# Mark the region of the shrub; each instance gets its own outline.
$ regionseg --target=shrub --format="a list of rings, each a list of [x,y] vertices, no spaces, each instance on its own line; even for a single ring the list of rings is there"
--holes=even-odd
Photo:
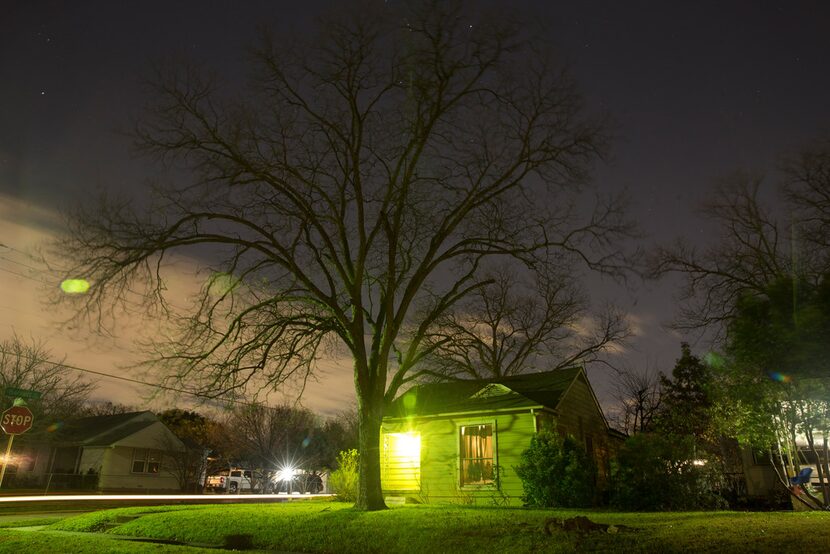
[[[562,438],[553,432],[541,432],[532,438],[530,447],[521,454],[521,463],[515,469],[523,484],[525,502],[529,505],[543,507],[588,507],[593,503],[596,479],[596,469],[593,462],[577,442],[571,437]]]
[[[717,493],[720,483],[720,476],[714,464],[695,465],[695,446],[692,436],[662,435],[643,433],[628,437],[612,464],[612,505],[625,510],[645,511],[715,509],[726,507],[726,501]]]
[[[329,483],[338,500],[350,502],[356,501],[358,488],[359,464],[359,454],[357,450],[353,449],[348,449],[340,452],[337,457],[337,461],[338,469],[332,472],[329,478]]]

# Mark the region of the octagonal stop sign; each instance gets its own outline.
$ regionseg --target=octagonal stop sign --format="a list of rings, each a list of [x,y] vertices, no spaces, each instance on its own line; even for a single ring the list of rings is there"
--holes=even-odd
[[[2,418],[0,418],[0,427],[6,434],[13,435],[25,433],[31,428],[33,421],[33,415],[29,408],[22,406],[14,406],[2,412]]]

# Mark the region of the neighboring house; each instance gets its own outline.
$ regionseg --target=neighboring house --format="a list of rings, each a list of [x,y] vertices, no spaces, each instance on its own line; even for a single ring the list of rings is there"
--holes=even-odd
[[[574,437],[596,461],[601,482],[607,479],[609,454],[620,441],[620,434],[610,430],[582,367],[546,372],[520,375],[494,380],[458,381],[417,386],[394,401],[383,420],[381,432],[381,475],[384,492],[389,496],[405,496],[421,501],[468,502],[491,501],[521,503],[522,484],[514,469],[536,432],[545,429]]]
[[[56,432],[49,442],[40,444],[35,458],[21,472],[28,470],[29,479],[37,477],[40,486],[49,490],[72,489],[92,489],[101,491],[146,492],[179,491],[179,483],[172,467],[171,457],[184,450],[184,445],[151,411],[144,411],[113,415],[88,417],[70,421]]]

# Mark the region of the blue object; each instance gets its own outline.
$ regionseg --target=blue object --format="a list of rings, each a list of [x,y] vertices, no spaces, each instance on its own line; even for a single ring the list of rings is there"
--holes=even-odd
[[[811,467],[805,467],[794,477],[790,478],[791,485],[802,485],[808,483],[810,480],[811,475],[813,471]]]

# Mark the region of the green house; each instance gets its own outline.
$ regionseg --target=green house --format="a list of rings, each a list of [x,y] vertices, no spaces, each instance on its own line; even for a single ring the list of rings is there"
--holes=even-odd
[[[577,367],[546,372],[519,375],[493,380],[470,380],[420,385],[408,391],[393,402],[383,420],[381,435],[381,477],[386,497],[407,497],[419,502],[502,503],[519,504],[523,493],[522,484],[514,468],[536,432],[545,429],[572,436],[582,443],[597,464],[600,480],[606,479],[609,454],[620,434],[610,430],[583,369]]]

